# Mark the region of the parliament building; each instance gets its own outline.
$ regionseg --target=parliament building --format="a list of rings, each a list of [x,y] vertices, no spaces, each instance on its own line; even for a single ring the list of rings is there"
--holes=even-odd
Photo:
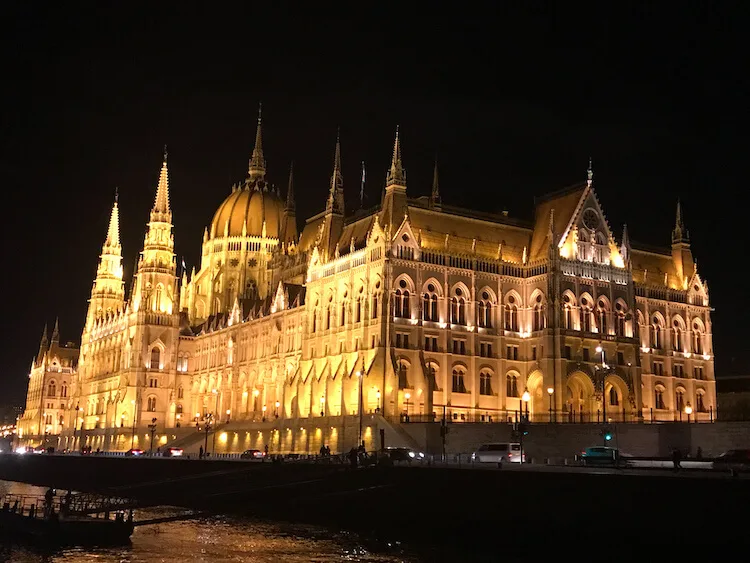
[[[586,181],[535,200],[532,222],[501,214],[457,208],[442,202],[436,165],[429,195],[410,196],[398,130],[380,203],[373,209],[346,213],[339,140],[325,206],[298,231],[292,172],[284,195],[267,183],[260,118],[246,179],[233,186],[202,234],[200,265],[189,269],[176,261],[166,153],[136,270],[127,284],[123,274],[119,207],[115,201],[93,284],[80,345],[60,345],[58,326],[48,342],[46,330],[30,371],[26,410],[19,422],[19,437],[31,444],[56,436],[58,448],[75,448],[86,445],[124,451],[148,438],[150,424],[157,425],[161,444],[205,424],[292,422],[273,438],[276,451],[315,451],[321,439],[299,437],[304,421],[324,417],[329,442],[346,417],[368,415],[399,421],[508,422],[527,415],[532,422],[661,421],[714,420],[716,400],[711,318],[707,283],[698,273],[679,203],[669,246],[654,248],[631,244],[626,226],[616,240],[595,192],[591,165]]]

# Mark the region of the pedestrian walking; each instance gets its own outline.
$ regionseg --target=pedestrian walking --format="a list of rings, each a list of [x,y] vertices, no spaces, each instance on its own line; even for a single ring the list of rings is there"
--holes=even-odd
[[[204,451],[203,446],[200,446],[199,449],[199,459],[203,459],[204,455]]]
[[[672,458],[674,466],[674,471],[677,472],[681,469],[681,453],[679,449],[680,448],[675,448],[672,454]]]

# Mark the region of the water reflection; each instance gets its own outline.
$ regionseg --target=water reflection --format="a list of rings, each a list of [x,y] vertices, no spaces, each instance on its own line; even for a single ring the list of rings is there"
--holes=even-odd
[[[427,560],[408,554],[400,546],[383,543],[372,543],[350,534],[334,534],[321,528],[250,521],[223,517],[192,521],[172,522],[136,528],[129,546],[97,549],[63,549],[48,554],[25,546],[0,544],[0,560],[21,563],[79,563],[83,562],[116,563],[158,562],[162,563],[217,562],[287,563],[306,562],[326,563],[336,561],[393,563],[398,562],[416,563]],[[44,495],[45,489],[0,481],[0,495],[10,492],[21,494]],[[136,512],[136,520],[170,515],[169,509],[149,509]]]

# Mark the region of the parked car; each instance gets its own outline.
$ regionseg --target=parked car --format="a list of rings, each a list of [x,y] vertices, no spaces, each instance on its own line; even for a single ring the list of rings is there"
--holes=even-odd
[[[499,467],[503,462],[516,463],[520,463],[525,462],[525,454],[522,456],[520,443],[493,443],[489,444],[482,444],[471,456],[472,461],[478,463],[496,463]]]
[[[164,457],[181,457],[184,453],[182,448],[176,447],[168,447],[163,450],[161,455]]]
[[[630,465],[629,459],[633,456],[620,451],[618,448],[603,446],[587,447],[581,454],[580,459],[584,466],[603,466],[626,467]]]
[[[135,448],[131,448],[131,449],[126,452],[125,451],[125,456],[140,456],[144,453],[143,450]]]
[[[383,450],[383,453],[389,457],[392,462],[406,462],[410,464],[416,460],[422,461],[425,457],[425,454],[407,447],[388,447]]]
[[[729,471],[733,476],[740,472],[750,471],[750,449],[732,449],[723,453],[713,461],[713,468],[719,470]]]
[[[243,452],[240,456],[241,459],[257,460],[261,460],[265,457],[265,453],[263,451],[255,449],[250,449]]]

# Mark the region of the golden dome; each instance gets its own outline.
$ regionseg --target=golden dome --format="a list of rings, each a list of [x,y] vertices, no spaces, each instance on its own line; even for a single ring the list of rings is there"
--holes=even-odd
[[[228,221],[228,236],[243,236],[243,226],[246,225],[246,236],[262,236],[264,220],[266,225],[266,238],[280,238],[284,208],[284,204],[274,192],[263,189],[245,187],[234,190],[219,207],[215,214],[211,224],[210,233],[211,238],[224,236],[226,226]]]

